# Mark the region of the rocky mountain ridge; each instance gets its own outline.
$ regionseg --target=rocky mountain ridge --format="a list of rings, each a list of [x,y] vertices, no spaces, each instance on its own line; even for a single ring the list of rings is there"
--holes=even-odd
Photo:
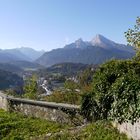
[[[93,64],[100,64],[110,59],[127,59],[133,57],[135,53],[135,51],[132,46],[127,46],[123,44],[116,43],[113,41],[112,41],[101,35],[97,35],[90,41],[83,41],[81,38],[70,44],[64,46],[64,48],[60,48],[44,53],[40,58],[36,60],[36,62],[47,67],[59,63],[70,62],[74,63]]]

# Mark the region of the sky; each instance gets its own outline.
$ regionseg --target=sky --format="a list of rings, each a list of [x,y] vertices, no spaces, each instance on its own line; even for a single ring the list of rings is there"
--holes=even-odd
[[[135,23],[136,17],[140,16],[140,0],[0,0],[0,49],[14,48],[23,47],[29,47],[33,48],[37,50],[42,50],[49,51],[56,48],[61,48],[65,45],[75,41],[80,38],[86,41],[90,41],[97,34],[101,34],[106,37],[118,43],[126,44],[126,40],[124,36],[124,32],[133,27]]]

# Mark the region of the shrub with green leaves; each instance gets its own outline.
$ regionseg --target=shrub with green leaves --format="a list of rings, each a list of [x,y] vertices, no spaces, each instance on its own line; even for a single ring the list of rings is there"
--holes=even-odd
[[[114,119],[118,120],[118,122],[129,121],[134,122],[140,118],[140,77],[132,71],[129,71],[129,72],[124,75],[126,76],[123,76],[117,79],[115,83],[113,83],[109,92],[111,93],[114,98],[113,104],[111,106],[110,116]]]
[[[84,95],[82,102],[82,111],[85,116],[86,117],[91,120],[103,119],[109,119],[118,120],[119,122],[131,120],[133,122],[135,122],[140,116],[140,110],[139,112],[140,104],[140,98],[139,100],[140,92],[140,63],[128,60],[112,60],[100,66],[100,67],[95,74],[93,78],[92,88],[93,86],[93,88],[91,93],[87,94]]]
[[[79,93],[74,91],[74,92],[64,90],[62,91],[63,90],[58,91],[60,90],[55,90],[51,95],[43,97],[42,99],[49,102],[64,103],[71,104],[75,104],[79,105],[81,102],[81,94]]]
[[[38,89],[37,84],[37,78],[34,74],[31,78],[27,78],[25,82],[24,91],[25,92],[24,97],[26,98],[33,99],[37,99],[37,87]]]
[[[128,44],[133,46],[140,51],[140,17],[137,17],[136,22],[136,24],[133,29],[129,29],[127,30],[129,31],[125,32],[125,36],[127,40]]]

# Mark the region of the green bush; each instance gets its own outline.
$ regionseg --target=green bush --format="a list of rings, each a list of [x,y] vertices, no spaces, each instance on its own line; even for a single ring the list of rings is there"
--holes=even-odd
[[[37,99],[37,87],[38,89],[37,84],[37,78],[34,74],[32,77],[26,79],[24,88],[22,89],[24,89],[24,93],[23,97],[30,99]]]
[[[54,91],[51,95],[43,97],[42,99],[49,102],[63,103],[72,104],[80,105],[81,101],[81,97],[82,98],[80,93],[76,92],[66,91],[61,91],[58,90]]]
[[[133,122],[137,120],[139,118],[140,114],[139,110],[140,106],[139,104],[140,88],[140,63],[129,60],[112,60],[100,66],[100,67],[95,74],[93,78],[92,88],[92,92],[83,96],[82,103],[82,111],[85,116],[86,117],[91,120],[91,117],[93,120],[100,119],[107,119],[112,118],[110,119],[118,120],[119,122],[131,120]]]
[[[113,104],[112,104],[110,113],[112,118],[112,119],[116,119],[120,122],[127,121],[131,121],[132,123],[139,119],[140,115],[140,77],[132,71],[129,71],[131,72],[125,74],[125,76],[118,78],[115,83],[111,86],[110,93],[114,98]]]

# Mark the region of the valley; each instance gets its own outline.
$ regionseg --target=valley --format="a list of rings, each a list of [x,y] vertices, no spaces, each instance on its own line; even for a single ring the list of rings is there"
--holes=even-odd
[[[11,73],[17,74],[19,76],[24,80],[34,74],[38,77],[38,82],[43,89],[47,91],[49,95],[55,88],[55,90],[60,87],[62,87],[66,80],[71,79],[72,78],[76,80],[76,75],[84,70],[89,67],[94,67],[111,59],[128,59],[133,57],[135,53],[134,49],[130,46],[126,46],[122,44],[116,43],[108,39],[101,35],[97,35],[90,41],[84,41],[81,39],[78,40],[73,43],[67,45],[60,49],[53,50],[48,52],[42,51],[37,51],[31,48],[28,48],[24,47],[12,49],[0,50],[0,70],[7,71]],[[7,88],[9,88],[9,84],[7,84]]]
[[[120,139],[127,139],[126,135],[120,134],[116,127],[115,129],[110,122],[109,122],[103,121],[106,118],[106,112],[104,112],[105,104],[109,101],[103,103],[99,102],[98,106],[95,100],[97,97],[97,100],[109,100],[110,104],[112,101],[112,94],[109,98],[101,95],[103,93],[109,90],[113,93],[112,89],[111,82],[114,82],[113,79],[118,78],[119,79],[123,74],[123,70],[129,73],[129,69],[135,65],[135,70],[139,69],[139,63],[136,63],[132,58],[135,54],[135,50],[131,46],[127,46],[119,44],[107,39],[101,35],[97,35],[93,40],[89,42],[85,42],[80,39],[68,45],[64,46],[64,48],[53,50],[49,52],[45,52],[40,57],[40,51],[37,59],[26,56],[26,59],[15,57],[13,57],[17,59],[6,59],[0,62],[0,90],[3,90],[5,94],[11,97],[15,97],[16,100],[23,98],[28,99],[32,102],[36,100],[42,102],[55,102],[55,104],[60,103],[68,105],[80,105],[80,116],[86,119],[84,128],[78,124],[78,121],[74,121],[74,117],[72,112],[68,113],[71,117],[71,122],[72,126],[66,125],[65,133],[63,129],[64,125],[58,126],[62,124],[40,120],[45,124],[41,124],[38,126],[34,126],[34,124],[38,119],[27,118],[27,120],[31,120],[35,129],[39,129],[41,132],[34,130],[33,134],[30,135],[30,131],[25,125],[29,124],[21,117],[24,128],[24,133],[18,133],[12,128],[21,129],[18,125],[16,126],[12,125],[9,133],[2,128],[1,138],[7,137],[8,139],[11,135],[15,135],[19,138],[24,139],[24,137],[39,139],[45,139],[47,134],[47,138],[52,139],[57,139],[59,136],[61,140],[64,138],[70,139],[74,138],[82,139],[83,137],[87,140],[91,138],[98,139],[101,137],[97,134],[102,132],[101,138],[106,138],[111,137],[111,140],[116,137]],[[57,126],[59,127],[53,130],[47,125],[51,123],[53,127]],[[90,130],[97,128],[94,133]],[[74,129],[74,133],[70,131],[69,129]],[[7,114],[11,117],[15,114]],[[24,47],[26,54],[28,50],[34,50],[29,48],[26,52]],[[14,48],[12,51],[12,56],[14,53]],[[18,118],[18,113],[14,115]],[[48,137],[48,132],[52,134]],[[59,133],[59,130],[64,132],[63,133]],[[88,136],[84,133],[91,134]],[[37,134],[41,134],[38,138]],[[5,113],[5,119],[6,117],[6,112],[2,112]],[[48,131],[45,130],[47,126]],[[17,48],[15,52],[17,54]],[[100,109],[100,103],[102,107]],[[93,116],[89,115],[93,113]],[[77,132],[76,129],[80,129]],[[103,134],[107,132],[107,135]],[[79,136],[75,136],[76,133]],[[104,122],[100,122],[101,120]],[[93,122],[95,123],[88,123]],[[27,114],[27,108],[26,111]]]
[[[92,0],[0,0],[0,140],[140,140],[140,14],[140,0],[129,0],[125,1],[121,0],[110,0],[106,1]]]

